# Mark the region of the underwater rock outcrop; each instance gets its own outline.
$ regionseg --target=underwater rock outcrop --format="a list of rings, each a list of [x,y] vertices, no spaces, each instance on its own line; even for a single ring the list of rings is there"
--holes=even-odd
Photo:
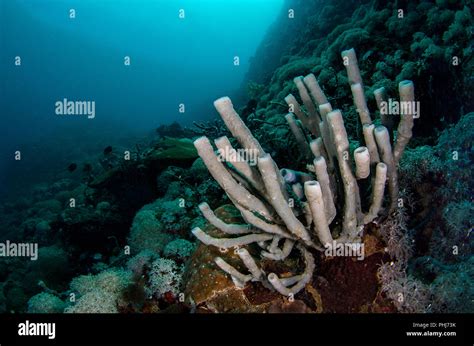
[[[387,101],[383,88],[375,91],[378,106],[381,111],[381,125],[374,126],[366,101],[360,73],[355,52],[351,49],[341,53],[346,68],[355,106],[363,126],[363,137],[365,145],[354,148],[352,162],[350,145],[341,111],[333,110],[313,74],[294,78],[304,109],[292,94],[285,97],[290,112],[286,117],[291,129],[307,159],[308,172],[300,172],[287,169],[280,170],[270,154],[265,151],[236,112],[229,98],[225,97],[215,101],[214,105],[231,133],[243,149],[236,150],[226,136],[214,140],[218,154],[207,137],[199,137],[194,143],[199,155],[213,177],[219,184],[245,220],[246,224],[228,224],[217,217],[207,203],[200,203],[199,208],[207,221],[230,237],[218,238],[210,236],[197,227],[191,231],[202,243],[222,249],[233,249],[244,265],[246,272],[239,270],[219,256],[214,258],[214,263],[231,277],[236,286],[243,288],[248,281],[259,281],[266,287],[291,297],[303,289],[311,281],[315,267],[312,250],[324,252],[341,247],[357,253],[365,226],[380,216],[386,216],[396,208],[398,199],[397,165],[412,134],[413,120],[416,116],[414,107],[414,84],[410,81],[402,81],[399,85],[401,117],[395,138],[392,143],[393,121],[382,111]],[[295,272],[290,276],[280,277],[274,272],[265,272],[246,246],[255,243],[260,246],[260,257],[276,261],[284,261],[296,247],[304,260],[304,267],[299,274]],[[385,203],[385,185],[388,185],[388,197]]]

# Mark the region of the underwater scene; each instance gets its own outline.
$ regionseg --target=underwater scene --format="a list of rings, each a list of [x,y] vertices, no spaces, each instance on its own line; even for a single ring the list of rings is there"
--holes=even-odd
[[[178,0],[108,0],[0,0],[0,112],[2,121],[0,147],[0,312],[4,314],[73,313],[197,313],[474,313],[473,202],[474,117],[473,2],[468,0]]]

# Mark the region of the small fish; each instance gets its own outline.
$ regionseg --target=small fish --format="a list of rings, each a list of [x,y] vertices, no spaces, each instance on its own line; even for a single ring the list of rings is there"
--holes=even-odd
[[[103,150],[104,155],[108,155],[108,154],[112,153],[113,148],[111,147],[113,146],[107,146],[104,150],[104,152]]]
[[[76,163],[72,163],[67,167],[69,168],[67,168],[69,172],[73,172],[77,169],[77,165]]]

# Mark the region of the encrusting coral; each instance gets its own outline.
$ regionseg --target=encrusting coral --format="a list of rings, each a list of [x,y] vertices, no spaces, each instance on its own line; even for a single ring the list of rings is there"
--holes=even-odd
[[[311,279],[316,266],[310,249],[321,251],[342,244],[353,248],[358,246],[365,226],[380,216],[386,216],[396,208],[398,197],[397,165],[412,134],[413,120],[414,86],[411,81],[402,81],[399,85],[401,116],[395,142],[391,140],[392,122],[383,110],[386,102],[384,89],[376,89],[377,104],[382,115],[381,125],[374,126],[367,105],[355,51],[351,49],[341,53],[346,68],[355,106],[363,126],[363,137],[365,144],[354,151],[354,165],[350,157],[349,141],[341,111],[333,110],[313,74],[294,79],[303,107],[291,93],[285,98],[290,112],[286,118],[307,160],[308,172],[300,172],[287,169],[280,170],[270,154],[266,153],[234,109],[230,99],[224,96],[213,103],[230,132],[243,149],[236,150],[226,136],[215,140],[218,154],[207,137],[199,137],[194,143],[199,155],[209,171],[241,214],[246,224],[227,224],[217,218],[207,203],[202,203],[199,208],[208,222],[232,237],[226,238],[213,238],[197,227],[191,231],[202,243],[224,249],[233,248],[250,273],[242,273],[219,257],[215,258],[216,265],[230,275],[236,285],[242,287],[249,281],[259,281],[266,287],[273,289],[286,296],[291,296],[302,290]],[[275,273],[265,273],[244,246],[256,242],[262,249],[260,253],[262,257],[277,261],[286,259],[295,247],[300,251],[306,265],[303,273],[281,278]],[[369,204],[363,204],[361,198],[371,192]],[[389,200],[384,204],[385,187],[387,183]],[[256,165],[247,159],[255,156]]]

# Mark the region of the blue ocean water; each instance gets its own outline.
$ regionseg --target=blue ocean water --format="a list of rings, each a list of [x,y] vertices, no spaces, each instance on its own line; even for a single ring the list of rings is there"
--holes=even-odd
[[[13,186],[14,176],[41,174],[40,169],[49,170],[79,156],[88,154],[120,138],[128,137],[152,130],[160,124],[177,121],[183,124],[215,117],[212,100],[224,95],[232,96],[236,94],[248,69],[249,62],[268,27],[274,21],[283,0],[182,0],[178,1],[160,0],[75,1],[53,0],[1,0],[0,5],[0,73],[1,81],[0,106],[3,131],[0,140],[0,182],[5,194],[7,185]],[[65,99],[72,101],[95,101],[95,117],[56,115],[55,102]],[[15,150],[22,151],[22,162],[14,162]]]

